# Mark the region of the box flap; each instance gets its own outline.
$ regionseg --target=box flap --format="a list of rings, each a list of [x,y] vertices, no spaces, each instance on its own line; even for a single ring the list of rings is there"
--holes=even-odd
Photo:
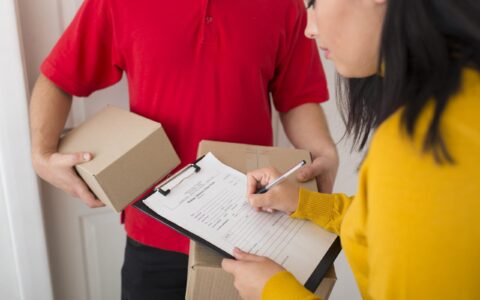
[[[191,262],[191,267],[195,268],[199,266],[208,266],[217,268],[221,268],[221,262],[223,258],[222,256],[207,247],[195,242],[191,241],[190,248],[190,256],[189,258]]]
[[[306,160],[309,164],[311,161],[311,156],[308,151],[300,149],[271,147],[212,141],[204,140],[200,142],[198,150],[198,157],[211,151],[219,160],[237,170],[244,173],[260,168],[273,166],[282,173],[289,169],[301,160]],[[310,190],[317,191],[318,189],[314,179],[300,185]],[[288,179],[298,184],[300,183],[295,180],[295,176],[292,176]]]

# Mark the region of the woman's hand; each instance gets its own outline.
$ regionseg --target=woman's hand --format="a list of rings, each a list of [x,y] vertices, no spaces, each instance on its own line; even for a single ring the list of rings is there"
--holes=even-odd
[[[285,269],[268,258],[246,253],[235,247],[234,255],[237,260],[229,259],[223,259],[222,263],[222,267],[226,272],[231,273],[234,277],[234,287],[238,290],[241,297],[245,300],[261,299],[263,289],[268,280],[277,273],[285,270]]]
[[[247,173],[247,197],[250,205],[258,210],[261,210],[269,212],[273,212],[273,210],[278,210],[290,214],[296,210],[298,205],[298,200],[299,188],[287,180],[273,187],[267,192],[263,194],[254,194],[258,189],[265,186],[270,182],[274,180],[280,176],[279,172],[273,168],[264,168]]]

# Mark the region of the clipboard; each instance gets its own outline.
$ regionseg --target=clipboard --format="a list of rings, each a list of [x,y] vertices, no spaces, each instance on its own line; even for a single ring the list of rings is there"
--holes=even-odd
[[[143,201],[154,193],[159,193],[166,197],[170,194],[171,190],[182,183],[185,178],[193,176],[199,172],[201,172],[201,167],[197,164],[206,156],[202,156],[194,162],[187,165],[176,173],[156,186],[153,191],[136,202],[132,206],[149,216],[164,224],[183,235],[206,246],[224,257],[234,259],[234,257],[225,251],[188,230],[178,225],[164,217],[158,214],[147,206]],[[317,288],[329,269],[333,264],[341,249],[340,238],[337,237],[303,286],[314,293]]]
[[[149,194],[145,196],[132,205],[149,216],[164,224],[185,236],[200,243],[201,243],[225,257],[234,259],[234,257],[228,253],[213,244],[189,231],[184,228],[165,218],[158,214],[147,206],[143,201],[147,198],[153,193],[158,192],[165,196],[167,196],[174,187],[180,184],[183,180],[182,175],[187,177],[195,174],[201,171],[201,167],[196,164],[204,158],[203,155],[193,163],[187,165],[169,178],[159,184],[155,186],[154,190]],[[176,184],[170,188],[166,188],[164,187],[175,180],[177,180]],[[186,173],[190,170],[192,170],[191,174]]]

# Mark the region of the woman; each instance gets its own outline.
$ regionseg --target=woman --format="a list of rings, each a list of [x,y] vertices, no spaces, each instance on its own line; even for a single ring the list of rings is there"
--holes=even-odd
[[[339,75],[348,79],[341,90],[346,101],[347,131],[352,133],[362,147],[366,144],[370,131],[375,130],[367,156],[361,167],[358,194],[351,198],[341,194],[321,194],[297,188],[286,182],[261,195],[253,194],[256,188],[279,175],[272,169],[257,170],[249,174],[249,200],[251,205],[264,211],[277,210],[292,214],[293,218],[304,218],[340,235],[344,250],[364,299],[480,299],[480,115],[480,2],[473,0],[319,0],[310,4],[307,36],[318,40],[328,59],[333,60]],[[235,276],[235,285],[244,299],[318,299],[309,292],[286,270],[270,260],[236,250],[236,260],[224,260],[223,268]]]

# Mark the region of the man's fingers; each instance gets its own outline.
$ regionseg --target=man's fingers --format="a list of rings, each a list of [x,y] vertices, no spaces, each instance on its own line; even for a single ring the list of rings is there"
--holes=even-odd
[[[104,207],[105,205],[104,203],[97,199],[93,200],[91,200],[87,203],[86,203],[89,208],[97,208]]]
[[[106,206],[102,202],[95,197],[92,192],[89,191],[85,184],[82,182],[81,186],[77,189],[77,196],[90,208],[96,208]]]
[[[87,186],[75,173],[72,168],[68,170],[69,175],[68,178],[70,178],[67,184],[73,187],[73,195],[79,198],[90,208],[96,208],[105,206],[105,204],[95,197],[93,193],[89,190]],[[72,167],[77,164],[85,162],[90,160],[94,157],[91,153],[87,152],[76,152],[78,153],[64,154],[59,154],[60,156],[61,163],[68,167]]]

